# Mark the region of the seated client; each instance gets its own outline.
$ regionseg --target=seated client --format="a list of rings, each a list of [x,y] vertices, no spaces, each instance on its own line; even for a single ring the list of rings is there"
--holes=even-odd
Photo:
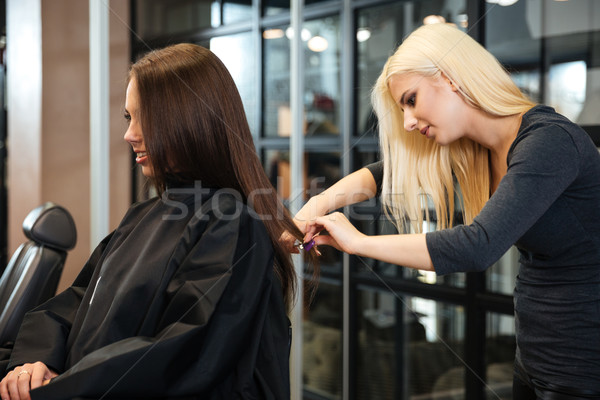
[[[287,314],[294,299],[296,278],[289,253],[278,240],[286,230],[301,240],[302,236],[276,196],[257,156],[238,91],[224,64],[210,51],[197,45],[181,44],[150,52],[131,67],[126,95],[125,116],[129,125],[124,137],[136,153],[136,162],[157,190],[157,197],[132,205],[116,230],[98,245],[71,287],[26,315],[9,358],[0,367],[8,372],[0,384],[1,399],[29,399],[120,398],[289,399],[289,356],[290,326]]]

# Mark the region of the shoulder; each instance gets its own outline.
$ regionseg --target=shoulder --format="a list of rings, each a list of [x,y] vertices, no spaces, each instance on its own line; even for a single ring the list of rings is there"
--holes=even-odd
[[[543,105],[539,105],[534,107],[523,115],[522,123],[515,141],[515,144],[525,141],[537,139],[547,147],[557,142],[570,143],[575,146],[579,151],[581,146],[588,146],[593,143],[586,132],[580,127],[564,116],[558,113],[551,107]]]
[[[211,226],[217,226],[222,228],[227,226],[227,230],[234,230],[241,234],[250,231],[258,238],[264,238],[268,237],[267,231],[263,221],[266,218],[276,218],[276,216],[264,216],[259,214],[245,201],[240,193],[232,189],[212,189],[208,195],[196,200],[194,217],[190,221],[191,225],[205,223]]]
[[[133,203],[127,210],[119,225],[120,226],[125,224],[134,223],[144,218],[156,205],[159,201],[158,197],[153,197],[146,200]]]

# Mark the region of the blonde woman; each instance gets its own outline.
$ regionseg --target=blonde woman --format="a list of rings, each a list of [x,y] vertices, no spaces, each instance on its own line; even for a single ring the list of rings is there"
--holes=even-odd
[[[600,398],[600,156],[594,144],[583,130],[549,107],[534,104],[522,94],[496,59],[468,35],[448,24],[426,25],[413,32],[387,61],[373,91],[372,100],[378,118],[383,164],[370,165],[344,178],[319,196],[313,197],[295,218],[307,241],[314,239],[316,245],[329,245],[346,252],[408,267],[435,271],[438,275],[466,271],[483,271],[495,262],[515,243],[520,252],[520,268],[515,290],[515,316],[518,346],[513,389],[515,399],[563,399]],[[411,220],[415,234],[367,236],[361,233],[340,213],[326,214],[344,205],[372,197],[380,188],[382,200],[393,221]],[[438,231],[421,234],[422,220],[428,218],[425,205],[434,203]],[[457,210],[462,212],[464,225],[457,225],[452,218]],[[462,192],[456,197],[455,181]],[[314,236],[325,228],[328,234]]]

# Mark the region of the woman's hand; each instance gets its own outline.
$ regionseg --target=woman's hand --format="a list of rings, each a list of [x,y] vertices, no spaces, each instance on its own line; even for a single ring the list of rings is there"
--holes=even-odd
[[[51,370],[42,362],[37,362],[32,364],[25,364],[16,368],[8,373],[0,383],[0,398],[3,400],[30,400],[30,391],[46,384],[53,378],[59,375]]]
[[[325,216],[330,212],[348,205],[363,201],[371,198],[377,193],[377,185],[372,174],[368,168],[363,168],[344,177],[322,193],[312,196],[294,217],[294,221],[301,232],[305,234],[304,244],[310,243],[313,238],[322,228],[315,228],[317,218]],[[284,232],[280,238],[280,242],[292,253],[299,253],[296,240],[289,232]]]
[[[425,234],[400,234],[368,236],[358,231],[343,214],[337,212],[329,215],[317,218],[310,226],[306,233],[305,242],[314,239],[316,245],[328,245],[347,253],[379,260],[389,263],[411,268],[435,271],[427,246]],[[324,230],[328,231],[329,235],[319,234]]]
[[[356,254],[361,243],[367,236],[357,230],[341,212],[336,212],[331,214],[317,218],[313,221],[309,223],[305,235],[304,241],[307,242],[314,239],[316,245],[326,245],[334,247],[337,249],[350,254]],[[326,235],[319,235],[324,229],[330,234]]]
[[[315,216],[310,216],[308,212],[309,206],[305,206],[293,219],[294,222],[300,231],[305,234],[315,220]],[[297,247],[298,242],[296,238],[291,233],[286,230],[282,234],[279,239],[280,242],[288,252],[297,254],[300,252],[298,246]],[[304,242],[308,243],[310,240]]]

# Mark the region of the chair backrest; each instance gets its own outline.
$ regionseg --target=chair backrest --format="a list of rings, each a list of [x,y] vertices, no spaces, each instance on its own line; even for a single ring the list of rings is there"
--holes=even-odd
[[[23,231],[29,240],[21,245],[12,256],[0,279],[0,345],[5,345],[15,339],[25,313],[44,302],[55,294],[62,272],[67,252],[75,246],[77,237],[76,228],[72,217],[68,211],[61,206],[48,202],[31,211],[23,222]]]

